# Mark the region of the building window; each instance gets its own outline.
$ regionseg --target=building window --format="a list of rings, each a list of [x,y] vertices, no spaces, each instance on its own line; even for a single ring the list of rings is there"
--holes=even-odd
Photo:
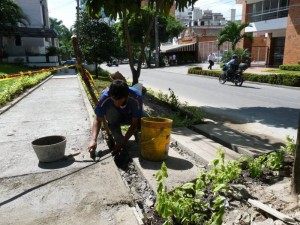
[[[261,21],[274,19],[286,17],[288,16],[288,8],[289,0],[265,0],[265,1],[252,4],[249,5],[248,21],[249,22],[257,22]]]
[[[279,5],[278,0],[271,0],[270,9],[272,11],[276,11],[278,8],[278,3]]]
[[[15,45],[17,46],[21,46],[21,37],[19,36],[15,36]]]
[[[270,0],[265,0],[263,3],[263,12],[269,12],[270,10]]]
[[[279,9],[288,7],[289,5],[289,1],[287,0],[279,0]]]
[[[253,7],[252,13],[261,13],[262,11],[262,2],[257,2],[259,3],[255,3],[254,2]]]

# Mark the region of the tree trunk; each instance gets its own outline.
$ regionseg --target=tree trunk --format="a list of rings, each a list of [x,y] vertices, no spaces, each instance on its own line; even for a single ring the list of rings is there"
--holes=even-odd
[[[299,195],[300,193],[300,115],[299,113],[298,128],[296,144],[296,147],[294,163],[293,168],[293,173],[291,181],[291,190],[292,194],[297,195]]]
[[[98,77],[98,63],[96,61],[95,66],[95,75],[97,79]]]
[[[136,69],[135,70],[134,64],[133,53],[131,44],[131,40],[129,32],[127,16],[125,7],[122,4],[123,10],[122,8],[123,14],[124,28],[125,34],[125,38],[127,43],[127,47],[129,59],[129,63],[132,73],[132,81],[133,81],[132,85],[135,85],[139,80],[141,69],[142,62],[144,57],[144,54],[145,46],[150,36],[151,31],[152,29],[156,13],[152,18],[152,20],[148,27],[148,29],[143,40],[143,43],[141,43],[141,52],[138,58],[138,64]]]

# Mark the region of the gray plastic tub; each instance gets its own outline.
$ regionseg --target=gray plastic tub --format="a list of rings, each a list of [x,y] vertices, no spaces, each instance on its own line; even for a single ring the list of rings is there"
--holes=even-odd
[[[40,162],[51,162],[59,160],[63,158],[65,154],[66,142],[66,137],[57,135],[52,135],[54,136],[47,136],[39,138],[33,141],[32,142],[32,146]]]

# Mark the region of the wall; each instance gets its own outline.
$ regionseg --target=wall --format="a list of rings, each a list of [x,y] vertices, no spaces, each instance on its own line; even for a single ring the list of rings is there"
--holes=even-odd
[[[289,11],[288,22],[286,32],[286,37],[284,55],[283,63],[286,64],[298,64],[300,61],[300,9],[300,0],[290,0],[290,6]]]

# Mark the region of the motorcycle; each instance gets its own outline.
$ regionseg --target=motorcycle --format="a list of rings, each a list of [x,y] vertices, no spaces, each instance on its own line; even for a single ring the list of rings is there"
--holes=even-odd
[[[242,85],[244,81],[243,76],[243,72],[248,68],[247,64],[243,63],[240,63],[237,70],[236,69],[233,73],[229,73],[229,68],[225,63],[224,65],[222,71],[223,69],[223,73],[219,76],[219,81],[222,85],[223,84],[227,81],[229,81],[233,83],[237,86],[242,86]]]

